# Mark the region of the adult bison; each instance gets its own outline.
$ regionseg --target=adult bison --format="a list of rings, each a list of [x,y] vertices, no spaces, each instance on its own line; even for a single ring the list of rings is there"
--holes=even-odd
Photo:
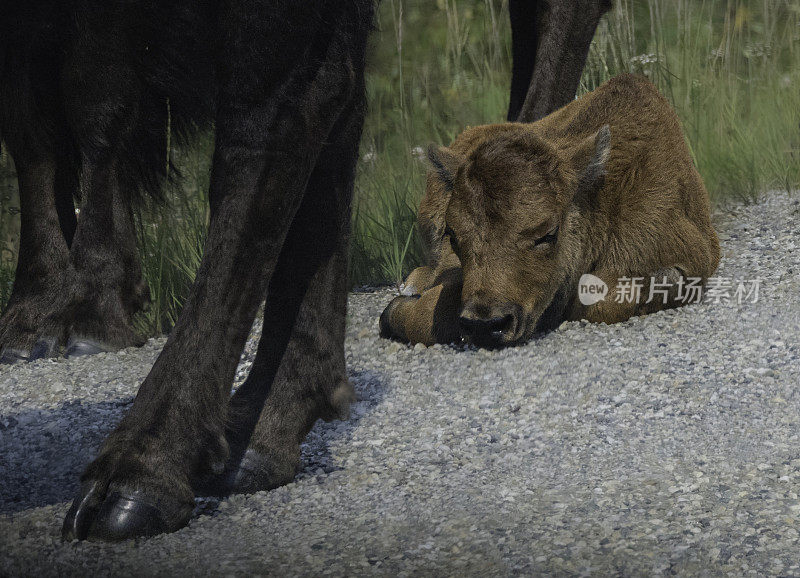
[[[571,319],[610,323],[684,303],[690,282],[700,287],[717,268],[720,245],[710,221],[709,197],[687,149],[677,115],[647,79],[627,74],[618,77],[534,124],[511,123],[476,127],[461,133],[451,147],[430,150],[432,166],[418,219],[431,248],[431,263],[412,272],[403,290],[410,295],[395,298],[381,316],[381,334],[426,344],[466,339],[481,345],[506,345],[530,338],[533,333]],[[579,280],[591,274],[600,289],[609,288],[603,300],[579,299]]]
[[[216,127],[210,189],[211,221],[201,266],[180,317],[129,411],[83,474],[81,489],[64,522],[64,538],[114,540],[175,530],[188,522],[199,486],[220,492],[268,489],[291,480],[299,459],[299,444],[317,418],[329,419],[345,413],[352,393],[345,371],[343,348],[347,284],[346,267],[353,177],[364,113],[364,66],[366,42],[374,11],[373,0],[0,0],[0,132],[17,167],[22,215],[19,261],[12,297],[0,323],[0,343],[5,361],[96,352],[139,343],[130,320],[149,298],[136,253],[133,208],[139,198],[157,196],[166,173],[163,158],[167,121],[182,139],[207,123]],[[514,69],[510,117],[531,120],[572,99],[596,24],[609,5],[608,0],[511,1]],[[257,309],[266,295],[265,328],[248,381],[230,397],[230,383]],[[81,200],[80,219],[75,219],[74,198]]]

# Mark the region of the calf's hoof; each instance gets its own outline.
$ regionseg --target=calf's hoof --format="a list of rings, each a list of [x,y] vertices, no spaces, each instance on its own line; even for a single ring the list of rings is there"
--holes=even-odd
[[[98,480],[83,483],[79,495],[74,501],[65,519],[62,529],[62,539],[69,541],[74,540],[88,540],[114,542],[132,538],[153,536],[178,530],[187,524],[193,511],[193,503],[188,503],[166,496],[159,496],[140,490],[110,489],[104,492]]]

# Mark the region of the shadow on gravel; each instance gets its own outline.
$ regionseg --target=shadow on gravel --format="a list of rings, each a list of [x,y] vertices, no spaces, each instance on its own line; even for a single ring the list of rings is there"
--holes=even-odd
[[[118,401],[97,403],[70,402],[49,410],[31,410],[16,414],[0,415],[0,514],[10,514],[33,508],[66,502],[72,499],[78,491],[78,480],[83,469],[96,454],[102,442],[131,405],[133,398]],[[328,474],[341,468],[331,456],[330,447],[332,443],[348,443],[360,419],[378,405],[383,396],[382,386],[383,377],[371,371],[349,372],[356,392],[356,399],[351,408],[349,420],[328,423],[318,422],[303,445],[301,466],[296,481]],[[200,513],[211,513],[219,501],[211,498],[209,504],[199,504]]]
[[[292,483],[307,482],[313,480],[321,484],[329,474],[344,469],[343,465],[338,463],[331,450],[332,445],[348,445],[361,419],[370,414],[382,401],[386,392],[384,386],[386,379],[382,374],[371,370],[359,371],[348,370],[348,376],[355,390],[355,399],[350,408],[350,414],[347,420],[335,420],[331,422],[318,421],[309,433],[301,447],[301,460],[299,470]],[[196,506],[192,517],[213,516],[221,503],[226,499],[213,496],[204,496],[195,498]]]
[[[5,414],[0,417],[0,514],[6,514],[71,500],[78,490],[78,479],[82,470],[95,455],[106,435],[113,429],[132,402],[132,397],[121,401],[94,403],[70,402],[50,410],[31,410],[16,414]]]
[[[373,411],[381,402],[386,392],[384,386],[386,379],[382,374],[371,370],[357,371],[350,370],[348,374],[355,391],[355,400],[352,404],[348,420],[328,422],[318,421],[302,446],[301,467],[295,482],[315,476],[323,476],[335,471],[344,469],[341,465],[336,463],[330,448],[331,444],[344,445],[349,443],[361,419]]]

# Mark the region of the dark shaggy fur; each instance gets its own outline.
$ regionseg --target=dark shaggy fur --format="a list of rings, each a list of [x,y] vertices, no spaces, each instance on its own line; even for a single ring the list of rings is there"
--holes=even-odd
[[[346,379],[343,344],[347,286],[346,267],[353,177],[364,113],[364,59],[374,6],[369,0],[0,0],[0,133],[17,167],[22,214],[22,232],[14,291],[0,322],[0,362],[58,355],[63,346],[69,356],[138,343],[130,319],[148,300],[135,245],[134,208],[146,198],[158,199],[165,178],[167,125],[184,142],[200,127],[215,125],[215,145],[209,194],[212,217],[203,260],[183,312],[130,410],[83,475],[81,492],[64,522],[64,537],[113,540],[174,530],[188,522],[196,491],[249,491],[273,487],[293,479],[300,443],[317,418],[330,419],[345,413],[353,391]],[[546,95],[545,109],[562,105],[574,95],[585,52],[605,3],[600,0],[580,0],[593,10],[564,9],[567,3],[512,2],[517,19],[532,18],[527,25],[514,24],[515,76],[510,115],[538,114],[534,99]],[[258,306],[266,295],[265,328],[248,381],[230,398],[230,383]],[[75,219],[74,198],[82,205],[79,219]],[[566,77],[558,58],[571,69]]]
[[[63,146],[95,158],[114,148],[119,152],[120,162],[117,171],[125,194],[160,197],[165,170],[166,131],[168,106],[172,131],[184,141],[199,127],[211,126],[215,93],[213,57],[215,40],[213,24],[217,3],[209,0],[41,0],[18,2],[5,0],[0,27],[0,55],[3,97],[0,115],[5,132],[23,139],[16,154],[46,153]],[[79,159],[73,157],[69,168],[77,183]],[[109,92],[117,92],[117,99],[107,99]]]

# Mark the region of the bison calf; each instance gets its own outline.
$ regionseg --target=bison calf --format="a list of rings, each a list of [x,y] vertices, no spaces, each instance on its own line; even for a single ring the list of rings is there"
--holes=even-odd
[[[500,346],[519,342],[569,319],[611,323],[683,303],[686,279],[699,278],[701,284],[717,269],[720,244],[711,223],[708,194],[688,152],[676,114],[651,83],[640,77],[623,74],[534,124],[509,123],[470,128],[458,136],[450,148],[431,148],[426,193],[420,205],[419,223],[430,249],[430,265],[413,270],[404,284],[403,295],[396,297],[381,315],[381,335],[427,344],[465,339],[479,345]],[[584,305],[579,298],[579,279],[588,272],[606,283],[609,292],[598,302]],[[620,294],[624,287],[620,280],[636,279],[641,298]],[[659,283],[652,293],[650,283]]]

